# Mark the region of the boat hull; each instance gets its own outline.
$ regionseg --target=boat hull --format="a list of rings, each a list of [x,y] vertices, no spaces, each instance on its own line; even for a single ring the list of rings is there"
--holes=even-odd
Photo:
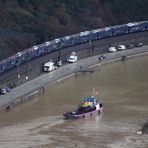
[[[76,119],[88,117],[95,115],[98,115],[102,112],[103,108],[99,108],[101,109],[96,109],[96,110],[84,113],[78,114],[77,114],[74,112],[68,112],[62,115],[66,118],[64,119]]]

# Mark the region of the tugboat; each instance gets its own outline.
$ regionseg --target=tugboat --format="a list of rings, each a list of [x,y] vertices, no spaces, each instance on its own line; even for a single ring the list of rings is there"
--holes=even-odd
[[[84,102],[80,105],[79,105],[77,110],[71,112],[67,112],[62,115],[66,118],[64,119],[74,119],[83,118],[91,116],[98,114],[100,114],[100,111],[101,113],[103,109],[103,105],[100,101],[99,103],[96,98],[92,96],[93,97],[90,97],[86,98]]]

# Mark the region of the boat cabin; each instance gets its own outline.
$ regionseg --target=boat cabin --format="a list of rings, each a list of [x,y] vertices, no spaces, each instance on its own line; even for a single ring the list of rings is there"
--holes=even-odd
[[[91,106],[93,106],[97,103],[97,99],[93,97],[89,97],[88,99],[87,97],[85,101],[89,103],[88,104]]]

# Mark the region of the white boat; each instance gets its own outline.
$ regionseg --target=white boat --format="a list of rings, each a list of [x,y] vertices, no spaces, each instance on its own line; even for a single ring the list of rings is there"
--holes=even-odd
[[[79,106],[78,109],[77,109],[74,111],[64,113],[63,115],[65,118],[66,119],[74,119],[83,118],[91,116],[98,114],[99,114],[101,113],[103,109],[103,105],[102,103],[97,101],[97,99],[93,97],[88,97],[90,98],[86,98],[86,100],[82,103],[83,104]],[[86,105],[85,107],[85,103],[89,103]]]

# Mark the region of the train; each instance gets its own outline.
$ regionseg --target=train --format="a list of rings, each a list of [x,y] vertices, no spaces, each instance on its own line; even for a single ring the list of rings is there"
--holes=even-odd
[[[148,29],[148,21],[143,21],[139,22],[135,22],[119,25],[111,26],[103,28],[96,29],[88,31],[81,32],[79,33],[66,36],[49,41],[46,41],[46,42],[32,47],[25,50],[21,52],[16,53],[16,54],[9,57],[0,61],[0,74],[1,74],[8,70],[21,65],[23,63],[40,56],[51,52],[61,50],[67,47],[73,46],[89,42],[91,43],[93,41],[111,37],[116,36],[134,33],[138,32],[147,31]]]

